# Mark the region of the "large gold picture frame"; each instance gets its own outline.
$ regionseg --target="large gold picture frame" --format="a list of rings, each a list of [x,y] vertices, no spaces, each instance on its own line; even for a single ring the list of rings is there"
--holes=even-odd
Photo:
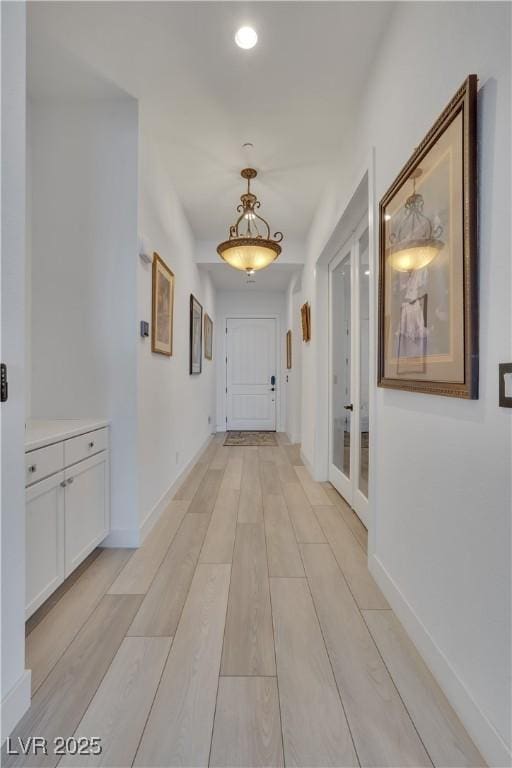
[[[156,251],[153,255],[152,274],[152,332],[151,336],[152,352],[172,357],[173,349],[173,314],[174,292],[174,274]]]
[[[470,74],[379,202],[379,337],[378,386],[416,392],[471,399],[478,398],[478,336],[476,124],[477,77]]]

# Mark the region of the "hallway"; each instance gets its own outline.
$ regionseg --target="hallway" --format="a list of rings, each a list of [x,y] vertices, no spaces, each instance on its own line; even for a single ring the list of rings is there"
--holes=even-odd
[[[98,549],[82,568],[34,615],[27,625],[27,666],[32,669],[33,703],[11,738],[13,748],[18,737],[43,736],[48,740],[49,755],[7,757],[4,765],[217,766],[484,766],[483,760],[374,583],[366,564],[366,530],[330,484],[313,482],[301,461],[299,448],[278,433],[278,447],[223,447],[224,434],[214,437],[139,550]],[[101,739],[102,753],[97,756],[60,756],[53,754],[53,739],[72,736]]]

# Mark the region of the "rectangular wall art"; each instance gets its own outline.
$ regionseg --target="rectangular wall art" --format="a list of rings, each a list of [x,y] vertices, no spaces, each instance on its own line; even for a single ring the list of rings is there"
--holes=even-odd
[[[301,306],[301,310],[302,332],[304,342],[309,342],[311,339],[311,317],[310,306],[308,302],[307,302]]]
[[[286,351],[287,365],[287,369],[292,369],[292,331],[288,329],[286,336]]]
[[[207,360],[212,360],[213,336],[213,323],[211,319],[207,313],[205,313],[204,318],[204,355]]]
[[[478,397],[478,299],[476,261],[476,109],[477,76],[470,75],[400,173],[380,202],[379,347],[379,386],[419,392],[474,399]]]
[[[189,370],[190,374],[200,374],[202,369],[202,334],[203,312],[202,306],[191,293],[190,300],[190,366]]]
[[[173,312],[174,290],[174,275],[159,255],[155,252],[153,255],[152,276],[152,351],[164,355],[171,356],[173,341]]]

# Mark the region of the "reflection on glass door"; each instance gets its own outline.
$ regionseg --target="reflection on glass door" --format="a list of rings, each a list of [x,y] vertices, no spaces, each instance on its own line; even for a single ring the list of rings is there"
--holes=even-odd
[[[369,483],[369,437],[370,431],[369,408],[369,339],[370,291],[369,236],[367,217],[334,258],[329,267],[330,281],[330,458],[329,479],[365,522],[367,518]]]
[[[366,228],[358,241],[359,263],[359,457],[359,489],[367,499],[368,497],[369,453],[369,279],[370,273],[369,266],[368,229]]]
[[[351,252],[349,252],[332,271],[331,293],[332,299],[332,327],[333,333],[332,366],[332,456],[334,465],[349,479],[350,471],[351,400]]]

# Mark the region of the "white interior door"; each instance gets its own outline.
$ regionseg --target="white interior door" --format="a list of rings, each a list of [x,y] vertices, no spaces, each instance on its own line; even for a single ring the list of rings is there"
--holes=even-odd
[[[276,331],[276,320],[272,318],[228,318],[226,326],[226,429],[231,430],[251,430],[272,431],[276,429],[277,356]]]
[[[368,517],[369,425],[369,268],[368,225],[366,216],[361,224],[339,251],[329,266],[330,356],[330,446],[329,479],[367,525]]]

